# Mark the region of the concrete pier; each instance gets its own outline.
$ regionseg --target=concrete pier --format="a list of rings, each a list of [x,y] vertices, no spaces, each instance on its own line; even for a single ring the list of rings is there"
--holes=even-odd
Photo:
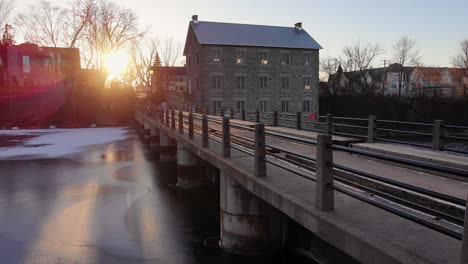
[[[151,149],[155,150],[159,150],[160,144],[159,130],[155,127],[151,127],[150,138],[150,145]]]
[[[258,255],[273,252],[278,252],[282,247],[282,231],[281,216],[279,212],[263,201],[245,189],[230,176],[225,173],[221,172],[220,179],[221,234],[219,244],[225,251],[237,254],[246,255]]]
[[[199,158],[183,145],[183,143],[177,142],[177,179],[178,177],[177,185],[179,188],[186,189],[193,189],[201,187],[210,185],[212,182],[211,176],[206,168],[199,163]]]
[[[150,144],[150,142],[151,128],[149,124],[144,123],[143,126],[143,142],[146,144]]]
[[[159,150],[160,156],[160,162],[174,162],[176,159],[176,154],[177,150],[176,141],[171,138],[166,135],[168,134],[160,133],[159,136],[160,142],[159,140],[160,146],[160,152]]]

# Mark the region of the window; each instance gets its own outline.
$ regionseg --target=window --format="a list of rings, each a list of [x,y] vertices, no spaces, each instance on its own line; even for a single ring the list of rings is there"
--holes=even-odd
[[[305,62],[305,66],[312,66],[312,54],[308,53],[306,53],[305,55],[304,53]]]
[[[267,101],[260,101],[260,105],[259,110],[261,112],[267,112],[268,110],[268,105]]]
[[[266,76],[261,76],[260,79],[260,88],[263,89],[267,89],[268,87],[268,77]]]
[[[281,108],[282,112],[289,112],[289,101],[281,101]]]
[[[211,61],[217,63],[221,62],[221,51],[220,49],[216,49],[214,50],[210,50],[210,55]]]
[[[306,90],[310,90],[311,88],[311,78],[309,77],[305,77],[303,78],[304,84],[304,89]]]
[[[222,109],[221,108],[221,101],[215,100],[211,102],[213,103],[213,109],[216,110]]]
[[[52,72],[52,59],[49,57],[44,57],[42,62],[44,63],[41,66],[41,72]]]
[[[237,111],[240,112],[244,110],[245,110],[245,101],[241,100],[237,101]]]
[[[260,60],[260,64],[264,64],[264,65],[268,64],[268,52],[262,51],[264,52],[260,52],[259,55]]]
[[[212,88],[215,89],[221,89],[222,87],[222,76],[212,76]]]
[[[282,64],[285,65],[291,65],[291,53],[287,52],[283,52],[285,53],[282,53]]]
[[[290,77],[286,76],[285,76],[283,77],[282,78],[282,89],[289,89],[290,87]]]
[[[190,70],[191,66],[191,56],[189,56],[188,59],[188,67]]]
[[[246,77],[244,76],[237,76],[237,89],[242,89],[242,90],[246,88]]]
[[[28,56],[22,56],[23,70],[24,73],[29,73],[31,72],[30,63],[30,57]]]
[[[309,100],[303,100],[303,110],[301,111],[306,112],[311,112],[311,101]]]
[[[239,64],[244,64],[245,62],[245,51],[243,50],[237,50],[236,53],[236,63]]]
[[[197,51],[196,56],[196,63],[198,66],[199,62],[199,54]]]

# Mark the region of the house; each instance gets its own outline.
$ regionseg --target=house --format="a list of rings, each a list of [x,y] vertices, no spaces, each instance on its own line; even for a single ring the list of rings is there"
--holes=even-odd
[[[32,92],[46,91],[52,88],[73,88],[77,83],[81,69],[79,48],[71,48],[41,47],[31,43],[25,43],[18,45],[12,45],[1,47],[4,49],[2,58],[2,63],[3,69],[0,80],[0,87],[4,92],[7,88],[10,94],[28,94]]]
[[[184,50],[187,63],[187,85],[192,94],[190,100],[192,105],[206,107],[210,109],[223,107],[249,111],[259,110],[265,112],[269,111],[288,112],[318,112],[319,82],[319,51],[321,47],[306,31],[299,22],[292,27],[286,27],[240,24],[199,21],[195,14],[189,24]]]
[[[451,97],[462,96],[466,90],[465,87],[468,87],[466,78],[463,74],[462,69],[454,68],[432,67],[404,67],[400,64],[392,64],[384,68],[373,68],[365,71],[364,74],[358,71],[344,72],[340,66],[335,74],[330,75],[329,81],[330,92],[345,94],[363,94],[364,78],[372,89],[372,93],[396,96],[400,95],[405,97],[424,96]]]

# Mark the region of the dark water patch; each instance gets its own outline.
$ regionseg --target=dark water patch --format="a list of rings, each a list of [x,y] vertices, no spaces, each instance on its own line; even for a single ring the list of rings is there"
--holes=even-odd
[[[138,152],[136,152],[131,149],[127,149],[123,150],[120,150],[107,153],[101,155],[101,159],[112,161],[144,161],[145,157],[144,153]]]
[[[33,138],[35,138],[39,136],[40,135],[33,135],[29,134],[25,135],[11,135],[5,134],[7,135],[0,135],[0,147],[12,147],[24,145],[25,142]]]
[[[138,168],[134,166],[128,166],[119,169],[114,172],[113,171],[112,177],[118,180],[129,182],[137,182],[142,180],[143,179],[142,175],[138,172]]]

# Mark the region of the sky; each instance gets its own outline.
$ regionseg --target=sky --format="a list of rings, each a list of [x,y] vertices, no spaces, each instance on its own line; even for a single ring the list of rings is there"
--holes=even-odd
[[[314,0],[296,0],[292,1],[268,0],[196,0],[112,0],[117,3],[134,10],[141,19],[140,23],[142,27],[149,27],[152,34],[162,40],[167,37],[172,37],[183,46],[191,16],[197,13],[200,21],[212,21],[283,26],[292,26],[297,22],[302,22],[305,30],[324,48],[321,52],[321,57],[339,55],[343,47],[357,41],[379,43],[385,48],[386,53],[380,57],[374,66],[383,65],[383,59],[392,60],[391,50],[394,43],[400,38],[406,35],[416,39],[424,65],[445,67],[450,65],[451,59],[457,51],[459,41],[468,37],[468,0],[393,0],[389,1],[369,0],[328,0],[324,1]],[[39,0],[17,0],[17,10],[21,10],[31,4],[35,4]],[[66,0],[49,0],[58,5],[63,5]]]

